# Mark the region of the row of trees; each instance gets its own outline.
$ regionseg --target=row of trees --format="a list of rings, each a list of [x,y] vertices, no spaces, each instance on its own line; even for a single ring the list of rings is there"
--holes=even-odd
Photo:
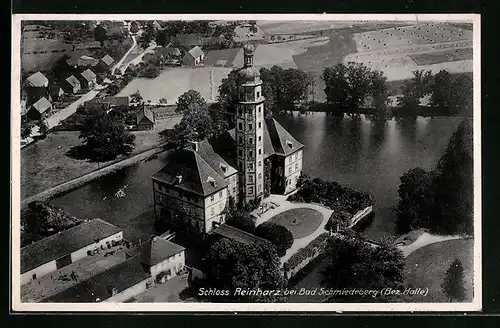
[[[473,234],[473,170],[472,137],[472,124],[470,120],[464,120],[450,139],[448,145],[435,170],[426,171],[421,168],[414,168],[405,173],[400,179],[401,183],[398,190],[400,198],[397,208],[398,219],[397,224],[399,233],[405,233],[413,229],[423,227],[437,233],[456,234],[454,233]]]
[[[373,119],[385,120],[393,115],[388,111],[389,99],[389,87],[387,79],[381,71],[371,69],[362,63],[350,62],[346,64],[341,64],[327,68],[323,71],[322,78],[325,84],[325,91],[327,98],[326,106],[329,113],[333,115],[358,114],[361,108],[368,109]],[[434,108],[434,113],[442,115],[455,115],[471,109],[472,103],[472,77],[467,74],[459,74],[453,75],[443,69],[433,76],[431,71],[416,70],[412,79],[405,81],[401,89],[402,95],[397,102],[400,109],[398,116],[413,117],[418,116],[422,100],[426,97],[430,97],[430,106]]]

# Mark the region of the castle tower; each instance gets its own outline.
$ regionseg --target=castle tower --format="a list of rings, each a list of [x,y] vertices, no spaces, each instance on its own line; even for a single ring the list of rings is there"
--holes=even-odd
[[[264,153],[263,140],[264,118],[264,98],[262,95],[262,83],[258,69],[253,66],[253,58],[255,47],[250,44],[244,45],[244,66],[237,71],[238,75],[238,102],[235,113],[236,117],[236,127],[237,163],[240,176],[239,191],[240,199],[248,202],[257,199],[262,199],[264,188]]]

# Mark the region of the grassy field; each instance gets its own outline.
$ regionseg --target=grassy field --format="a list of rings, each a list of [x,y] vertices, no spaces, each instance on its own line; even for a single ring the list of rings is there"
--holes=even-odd
[[[446,271],[451,263],[457,258],[461,261],[464,268],[464,284],[468,301],[472,301],[473,293],[473,239],[457,239],[440,242],[423,247],[410,254],[406,259],[405,273],[407,286],[415,288],[428,288],[429,292],[427,296],[411,296],[408,300],[416,302],[448,302],[446,295],[442,292],[440,285],[442,282]]]
[[[287,228],[292,234],[295,239],[303,238],[309,235],[318,229],[323,220],[323,215],[319,212],[315,210],[306,208],[296,208],[278,214],[267,221],[281,225]]]
[[[242,65],[239,63],[235,62],[236,57],[238,56],[239,52],[243,52],[241,48],[233,48],[229,49],[215,50],[210,50],[206,55],[204,59],[204,66],[219,66],[230,67]]]
[[[410,57],[418,66],[424,65],[428,65],[437,64],[445,62],[459,61],[464,60],[473,60],[473,48],[460,48],[458,49],[452,49],[440,52],[438,52],[423,54],[410,55]]]
[[[46,139],[37,142],[21,150],[21,199],[25,199],[38,193],[96,170],[98,169],[98,164],[84,160],[75,159],[68,156],[67,153],[72,147],[81,145],[81,141],[78,137],[79,131],[68,131],[66,132],[55,132],[48,134]],[[163,142],[158,132],[171,127],[180,121],[179,116],[167,119],[158,121],[154,130],[150,131],[138,131],[133,133],[136,137],[135,147],[130,156],[138,154],[147,150],[155,148]],[[114,160],[102,163],[98,163],[100,168],[119,161],[128,157],[122,156]]]

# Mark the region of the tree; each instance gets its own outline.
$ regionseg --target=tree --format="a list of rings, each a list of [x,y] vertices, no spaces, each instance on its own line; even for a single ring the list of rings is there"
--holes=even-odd
[[[115,158],[119,155],[130,153],[134,147],[135,136],[126,131],[123,114],[113,111],[108,114],[104,108],[88,109],[88,113],[84,118],[79,138],[83,139],[83,142],[90,158],[97,161],[103,161]]]
[[[449,299],[450,303],[454,300],[459,301],[463,301],[467,295],[465,295],[464,280],[463,282],[464,276],[463,267],[461,261],[456,258],[446,271],[444,279],[441,285],[443,291]]]
[[[31,121],[24,123],[21,126],[21,139],[25,139],[31,135],[31,131],[34,125],[35,124]]]
[[[151,42],[155,39],[156,33],[155,29],[151,21],[148,21],[141,36],[139,43],[142,48],[148,48]]]
[[[28,208],[22,211],[21,216],[21,223],[25,232],[30,233],[43,235],[46,231],[48,227],[48,221],[49,213],[47,207],[43,203],[39,202],[33,202],[28,204]]]
[[[382,122],[386,122],[390,117],[388,110],[388,99],[389,93],[388,88],[387,79],[380,70],[371,72],[369,92],[373,100],[372,105],[374,112],[371,116],[371,119],[377,121]]]
[[[168,103],[167,99],[163,97],[159,99],[159,103],[165,105]]]
[[[144,101],[143,98],[140,93],[138,89],[137,91],[131,94],[130,97],[131,103],[133,103],[139,105],[143,104]]]
[[[186,110],[186,112],[182,118],[180,123],[174,126],[172,137],[175,138],[171,142],[178,148],[186,147],[191,141],[200,141],[212,137],[214,133],[213,130],[213,124],[212,119],[207,109],[198,107],[192,103]]]
[[[267,221],[259,225],[255,230],[255,235],[265,239],[271,242],[276,248],[279,256],[284,256],[286,252],[292,245],[294,240],[293,236],[289,230],[285,227],[272,222]]]
[[[134,34],[138,32],[139,31],[139,27],[137,22],[136,21],[132,21],[130,24],[130,32]]]
[[[452,78],[450,73],[445,70],[440,70],[434,77],[434,81],[432,89],[431,100],[431,106],[440,108],[446,110],[446,112],[449,112],[451,107],[452,101]]]
[[[164,47],[168,44],[170,40],[170,37],[167,30],[161,30],[157,32],[155,39],[156,43],[161,46]]]
[[[249,213],[240,209],[236,208],[233,212],[228,214],[226,221],[227,224],[239,229],[253,234],[256,230],[254,217]]]
[[[334,211],[331,215],[328,221],[325,226],[325,229],[331,232],[335,232],[344,230],[348,228],[351,221],[352,215],[345,211]]]
[[[413,168],[400,177],[401,184],[399,185],[398,192],[400,199],[396,210],[397,214],[397,229],[399,233],[406,233],[413,229],[430,225],[434,203],[433,204],[432,185],[433,181],[432,174],[420,168]]]
[[[203,262],[205,277],[204,283],[206,287],[229,291],[229,299],[233,301],[241,301],[245,302],[266,301],[266,302],[279,300],[273,295],[243,296],[234,293],[237,288],[267,291],[272,290],[280,289],[284,287],[284,276],[281,267],[280,260],[275,249],[270,243],[264,242],[259,242],[249,245],[230,239],[224,238],[212,244],[209,249],[208,253]]]
[[[177,102],[176,113],[180,113],[185,114],[194,108],[201,110],[207,110],[207,103],[198,91],[194,90],[190,90],[180,95]]]
[[[38,131],[40,135],[45,136],[48,132],[49,128],[47,124],[44,120],[40,120],[35,124],[37,125],[39,129]]]
[[[403,96],[398,99],[398,104],[401,108],[401,113],[399,113],[400,116],[405,117],[412,118],[416,118],[418,114],[418,110],[420,103],[420,97],[418,96],[418,92],[415,86],[412,82],[408,81],[404,81],[402,88]]]
[[[397,248],[384,244],[377,247],[373,247],[359,238],[355,236],[344,235],[342,238],[330,237],[325,246],[325,261],[324,282],[328,286],[335,289],[352,288],[372,289],[379,290],[383,288],[399,289],[402,285],[404,278],[403,272],[405,263],[402,252]]]
[[[102,48],[104,45],[104,41],[107,40],[107,32],[105,28],[100,24],[96,26],[96,27],[94,30],[94,37],[96,41],[100,42]]]
[[[434,214],[437,218],[433,222],[431,229],[438,233],[455,233],[472,234],[473,230],[474,190],[473,155],[473,135],[472,122],[466,119],[460,125],[457,130],[452,136],[443,155],[438,162],[434,183],[435,195],[434,199],[435,209]]]
[[[217,101],[220,107],[220,112],[224,113],[223,116],[228,124],[228,128],[233,128],[235,125],[235,120],[234,116],[235,112],[235,107],[238,102],[238,75],[236,70],[232,70],[227,77],[222,79],[221,84],[218,89],[219,93]]]
[[[339,64],[334,67],[326,68],[323,72],[322,78],[325,83],[325,91],[327,98],[327,104],[332,114],[339,115],[343,113],[356,113],[357,110],[364,101],[366,96],[369,92],[370,85],[372,74],[371,70],[362,63],[349,62],[347,66],[343,64]]]

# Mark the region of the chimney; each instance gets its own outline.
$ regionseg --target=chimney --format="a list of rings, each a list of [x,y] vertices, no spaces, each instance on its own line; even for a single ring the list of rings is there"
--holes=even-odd
[[[177,177],[176,175],[176,184],[180,184],[182,181],[182,177],[183,179],[182,175],[178,175]]]
[[[216,187],[216,183],[215,179],[211,178],[213,177],[209,177],[207,178],[207,182],[208,182],[213,186],[211,187]]]
[[[289,147],[293,149],[293,142],[288,140],[287,139],[286,143]]]

